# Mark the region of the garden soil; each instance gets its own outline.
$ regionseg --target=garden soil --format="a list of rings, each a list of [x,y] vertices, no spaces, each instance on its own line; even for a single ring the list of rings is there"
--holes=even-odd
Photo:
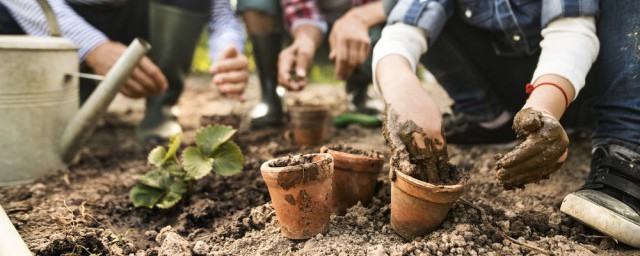
[[[128,197],[129,191],[140,175],[152,168],[146,162],[146,154],[157,144],[136,142],[133,138],[135,126],[142,117],[143,102],[118,98],[81,153],[81,159],[66,170],[60,170],[31,184],[0,189],[0,202],[29,247],[36,255],[328,255],[521,255],[553,254],[562,255],[639,255],[640,251],[621,244],[586,227],[558,211],[563,197],[580,186],[588,172],[590,149],[589,140],[573,140],[566,165],[548,180],[513,191],[506,191],[497,184],[492,170],[495,154],[506,152],[510,147],[458,147],[450,145],[448,149],[451,162],[470,171],[470,179],[461,200],[455,203],[441,228],[431,234],[409,241],[395,235],[389,223],[390,185],[386,171],[379,175],[376,193],[371,204],[351,207],[345,216],[332,216],[330,231],[305,241],[293,241],[280,236],[277,219],[259,170],[262,163],[275,157],[292,154],[318,152],[320,147],[300,147],[293,143],[288,127],[251,132],[247,130],[247,120],[242,121],[239,134],[234,137],[246,155],[242,174],[231,177],[209,176],[196,183],[187,197],[170,210],[134,208]],[[227,114],[245,114],[258,99],[257,85],[253,77],[248,96],[249,102],[241,104],[221,98],[208,86],[205,78],[194,77],[189,79],[179,106],[182,113],[180,120],[185,129],[185,144],[191,144],[202,115]],[[326,143],[344,144],[360,148],[377,150],[389,157],[389,149],[385,145],[381,130],[351,126],[344,129],[331,128]],[[331,104],[336,113],[345,108],[346,96],[340,86],[312,86],[301,93],[288,93],[287,100],[297,99]],[[450,102],[438,87],[429,84],[429,90],[444,108]]]

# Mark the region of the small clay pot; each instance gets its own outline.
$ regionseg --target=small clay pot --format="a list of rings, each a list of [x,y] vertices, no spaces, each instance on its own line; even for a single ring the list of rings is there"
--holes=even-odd
[[[331,199],[333,164],[333,157],[329,154],[308,154],[274,159],[266,162],[261,167],[261,174],[267,186],[279,222],[282,235],[290,239],[307,239],[313,237],[319,233],[325,233],[329,230],[331,210]]]
[[[343,146],[323,146],[320,153],[328,153],[332,155],[334,159],[333,188],[332,194],[333,198],[332,209],[335,214],[344,215],[347,209],[356,204],[359,200],[364,204],[368,204],[373,196],[377,182],[377,178],[384,165],[384,156],[380,153],[373,151],[368,152]]]
[[[316,105],[295,105],[290,108],[291,123],[293,131],[294,141],[297,145],[312,146],[321,145],[327,131],[329,116],[329,111],[326,106]]]
[[[238,129],[240,125],[242,119],[241,116],[234,114],[230,114],[228,115],[202,115],[200,119],[200,125],[203,127],[209,125],[217,125],[215,124],[223,125],[227,125],[233,127],[234,129]]]
[[[464,179],[457,184],[453,185],[434,185],[414,178],[391,167],[390,175],[391,185],[391,226],[398,235],[408,239],[424,235],[438,228],[445,219],[451,206],[461,195],[465,186],[466,181]]]

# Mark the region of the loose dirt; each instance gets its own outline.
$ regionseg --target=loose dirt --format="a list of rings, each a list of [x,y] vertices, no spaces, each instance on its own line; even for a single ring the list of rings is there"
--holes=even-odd
[[[325,154],[328,150],[332,150],[346,153],[350,154],[359,155],[365,156],[378,159],[383,159],[384,155],[381,153],[375,150],[365,150],[352,147],[347,145],[339,144],[335,144],[331,145],[328,145],[321,149]]]
[[[248,132],[244,129],[235,137],[246,156],[243,173],[232,177],[210,176],[196,183],[190,194],[172,210],[134,208],[128,199],[128,192],[140,175],[152,168],[146,164],[146,154],[156,145],[133,141],[134,127],[141,118],[144,103],[118,99],[82,152],[82,160],[66,169],[27,185],[0,189],[0,202],[32,251],[38,255],[176,255],[321,255],[329,254],[356,255],[534,255],[548,252],[560,255],[636,255],[640,252],[595,232],[558,211],[563,197],[580,186],[587,175],[590,158],[590,141],[572,141],[566,164],[548,179],[539,184],[529,185],[524,190],[506,191],[496,183],[493,169],[495,154],[507,152],[509,148],[448,146],[450,162],[469,170],[470,177],[461,200],[455,203],[441,228],[429,235],[408,241],[394,234],[389,223],[390,187],[387,172],[379,174],[376,193],[369,205],[355,205],[343,216],[332,216],[330,232],[304,241],[292,241],[280,236],[278,222],[259,170],[262,163],[275,157],[304,153],[317,153],[320,147],[301,147],[294,145],[288,128]],[[251,86],[248,104],[236,105],[219,97],[207,87],[207,79],[190,78],[180,104],[182,115],[180,121],[185,126],[185,142],[191,144],[203,112],[219,114],[245,112],[258,100],[255,81]],[[330,142],[381,151],[389,159],[390,152],[379,129],[366,129],[350,126],[344,129],[332,129],[329,134]],[[341,87],[311,86],[298,96],[334,104],[336,110],[344,106],[345,95]],[[441,93],[430,87],[436,95]]]

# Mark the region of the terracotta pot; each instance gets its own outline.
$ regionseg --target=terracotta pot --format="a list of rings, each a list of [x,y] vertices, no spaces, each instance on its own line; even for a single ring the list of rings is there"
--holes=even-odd
[[[238,129],[240,125],[242,119],[241,116],[233,114],[228,114],[230,115],[202,115],[200,118],[200,125],[203,127],[209,125],[217,125],[215,124],[223,125],[227,125],[233,127],[234,129]]]
[[[455,185],[434,185],[414,178],[399,171],[396,171],[393,166],[390,172],[391,188],[391,225],[395,232],[401,236],[408,239],[419,236],[422,236],[438,228],[444,220],[451,206],[460,196],[465,186],[465,182],[463,181]]]
[[[327,107],[318,105],[298,105],[290,107],[290,114],[293,131],[294,141],[297,145],[313,146],[321,144],[327,131],[329,116],[329,111]]]
[[[378,176],[384,165],[384,157],[380,153],[372,151],[366,152],[359,150],[350,150],[343,147],[326,146],[321,147],[321,153],[328,153],[332,155],[334,159],[333,188],[332,196],[333,196],[332,208],[333,212],[339,215],[344,215],[347,209],[356,204],[359,200],[364,204],[368,204],[373,196]]]
[[[333,159],[330,154],[306,154],[308,155],[295,156],[310,159],[307,163],[294,162],[283,165],[274,164],[292,157],[285,157],[271,160],[264,163],[261,168],[262,177],[268,187],[270,196],[279,222],[282,235],[291,239],[308,239],[318,234],[327,232],[329,228],[331,211],[331,196],[333,165]]]

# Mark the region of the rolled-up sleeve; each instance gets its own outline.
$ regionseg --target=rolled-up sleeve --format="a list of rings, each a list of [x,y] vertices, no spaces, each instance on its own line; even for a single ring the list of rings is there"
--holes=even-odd
[[[579,17],[594,17],[598,15],[599,9],[599,0],[543,0],[542,5],[541,23],[543,28],[547,27],[548,24],[555,20],[560,18]]]
[[[67,5],[64,0],[48,0],[56,16],[63,37],[68,39],[80,46],[79,53],[80,60],[83,61],[87,54],[99,45],[108,40],[107,36],[97,29],[93,27]],[[49,34],[46,17],[37,2],[33,0],[0,0],[1,3],[6,6],[18,23],[27,34],[37,36],[45,36]]]
[[[215,62],[220,52],[224,50],[226,47],[233,46],[241,53],[244,51],[244,46],[246,38],[243,28],[237,18],[234,14],[230,6],[229,0],[212,0],[212,13],[208,27],[209,33],[208,45],[210,58],[212,62]]]
[[[292,31],[297,27],[304,24],[314,26],[321,30],[324,33],[326,33],[328,29],[328,25],[325,17],[320,11],[317,5],[316,0],[283,0],[281,1],[284,14],[284,22],[287,28]]]
[[[390,13],[388,17],[388,24],[390,25],[399,22],[418,27],[426,31],[427,40],[430,46],[435,41],[445,25],[447,21],[453,14],[453,4],[452,0],[399,0]]]

